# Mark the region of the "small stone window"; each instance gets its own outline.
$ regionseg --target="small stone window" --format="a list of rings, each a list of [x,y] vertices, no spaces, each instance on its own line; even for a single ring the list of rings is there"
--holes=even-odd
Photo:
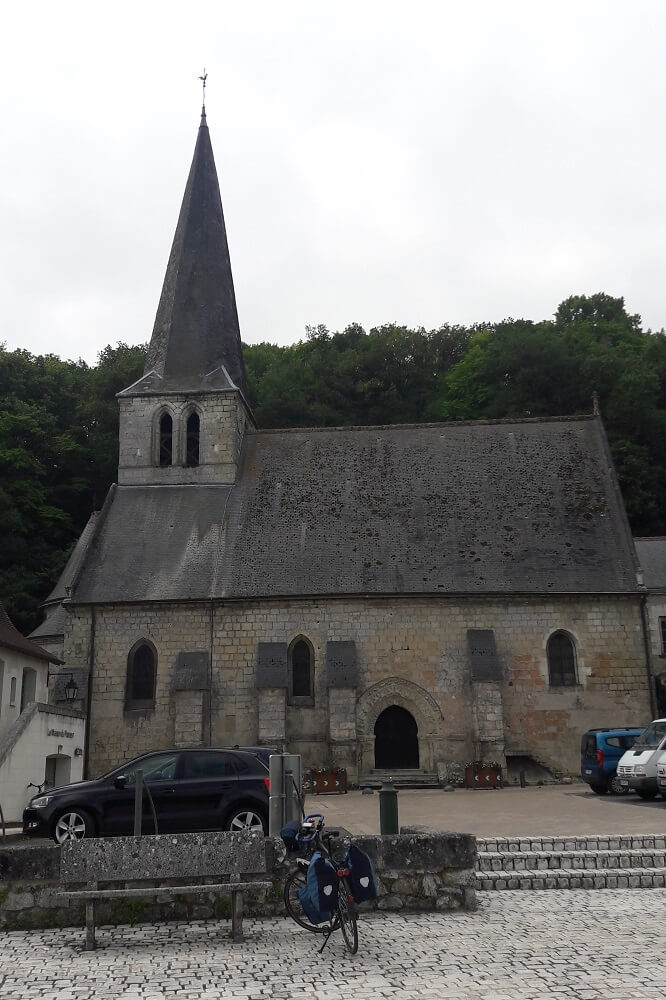
[[[199,462],[200,419],[197,412],[191,412],[187,419],[186,430],[186,466],[191,467],[198,466]]]
[[[666,655],[666,617],[660,617],[659,620],[660,638],[660,642],[661,646],[660,651],[661,655]]]
[[[549,683],[551,687],[577,686],[575,645],[571,637],[564,632],[557,632],[550,636],[547,645],[547,652]]]
[[[171,415],[164,413],[161,418],[159,425],[159,463],[160,467],[167,467],[172,465],[173,459],[173,421]]]
[[[288,659],[289,699],[291,704],[314,705],[314,656],[312,646],[306,639],[299,637],[290,645]]]
[[[155,695],[157,660],[156,652],[153,646],[145,640],[140,640],[132,649],[128,657],[125,707],[126,711],[139,710],[152,710],[155,705]]]

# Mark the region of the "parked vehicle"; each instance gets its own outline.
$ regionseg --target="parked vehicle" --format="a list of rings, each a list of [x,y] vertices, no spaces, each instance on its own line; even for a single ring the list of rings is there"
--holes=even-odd
[[[666,743],[664,749],[657,762],[657,789],[659,794],[666,799]]]
[[[234,748],[196,748],[164,750],[146,754],[121,764],[98,779],[78,782],[49,790],[33,798],[23,812],[23,832],[30,837],[51,837],[59,844],[92,836],[129,835],[133,834],[136,773],[140,768],[154,805],[154,816],[148,795],[143,796],[142,833],[158,833],[213,830],[268,829],[269,784],[268,755],[279,752],[268,748]]]
[[[645,799],[655,798],[658,793],[657,774],[657,765],[666,748],[666,719],[661,718],[653,721],[638,737],[633,747],[624,754],[618,764],[617,771],[618,778],[622,786],[636,791],[639,796]]]
[[[581,738],[581,778],[589,784],[593,792],[600,794],[626,794],[629,790],[628,784],[622,784],[617,774],[618,763],[623,754],[633,746],[637,738],[644,731],[639,727],[620,727],[608,729],[590,729]]]

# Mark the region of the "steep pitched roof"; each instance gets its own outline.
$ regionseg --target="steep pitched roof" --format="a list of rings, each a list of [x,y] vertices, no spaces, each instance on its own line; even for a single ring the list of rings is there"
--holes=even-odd
[[[366,594],[624,593],[637,591],[635,554],[599,418],[587,418],[262,432],[248,432],[242,469],[235,487],[118,487],[98,536],[92,544],[74,593],[74,602],[98,602]]]
[[[247,397],[246,378],[226,231],[216,169],[205,114],[203,112],[192,163],[186,186],[145,365],[144,378],[123,393],[183,391],[202,389],[237,387]]]
[[[62,602],[68,598],[74,582],[85,559],[86,553],[100,516],[100,512],[94,512],[89,519],[54,587],[41,606],[45,615],[44,619],[30,634],[31,639],[44,640],[62,636],[65,630],[66,614]]]
[[[4,647],[47,662],[59,664],[61,660],[37,644],[26,638],[16,629],[4,608],[0,603],[0,648]]]
[[[661,536],[639,537],[634,540],[640,566],[644,574],[644,583],[648,590],[666,591],[666,538]]]

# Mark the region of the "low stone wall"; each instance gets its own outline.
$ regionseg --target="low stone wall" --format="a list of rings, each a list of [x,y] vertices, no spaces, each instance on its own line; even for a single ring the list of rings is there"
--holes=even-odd
[[[372,858],[378,880],[379,898],[360,909],[417,911],[434,910],[472,910],[476,907],[475,870],[477,855],[475,837],[466,834],[417,832],[392,836],[354,836],[354,843]],[[65,902],[52,894],[59,885],[60,848],[51,844],[3,846],[0,841],[0,931],[59,926],[83,926],[85,906],[79,901]],[[230,915],[230,898],[183,893],[183,896],[152,899],[126,899],[118,902],[100,901],[95,905],[98,925],[226,917]],[[257,874],[256,881],[273,881],[273,890],[245,894],[245,912],[252,916],[284,915],[283,890],[284,880],[293,863],[287,856],[282,841],[277,838],[266,838],[267,874]],[[154,882],[127,881],[113,884],[117,888],[158,884]],[[178,880],[171,880],[168,885],[178,885]]]

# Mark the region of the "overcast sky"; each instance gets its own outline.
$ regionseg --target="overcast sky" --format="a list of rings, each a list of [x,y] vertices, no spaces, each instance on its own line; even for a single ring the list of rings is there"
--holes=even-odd
[[[0,94],[3,141],[0,147],[0,343],[92,362],[104,345],[148,341],[198,128],[201,94],[197,75],[208,69],[207,110],[225,212],[243,339],[287,343],[303,338],[306,325],[326,324],[332,331],[357,321],[367,328],[391,321],[428,328],[508,317],[548,318],[567,295],[603,291],[619,297],[654,330],[666,326],[666,4],[661,0],[386,0],[185,2],[33,2],[3,6]]]

